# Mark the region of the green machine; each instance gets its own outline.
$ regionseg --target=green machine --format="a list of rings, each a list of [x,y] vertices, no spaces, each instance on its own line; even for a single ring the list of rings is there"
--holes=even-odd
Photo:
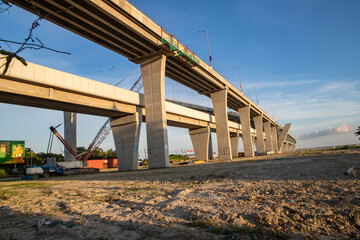
[[[24,163],[25,153],[25,141],[0,141],[0,164],[11,164]]]

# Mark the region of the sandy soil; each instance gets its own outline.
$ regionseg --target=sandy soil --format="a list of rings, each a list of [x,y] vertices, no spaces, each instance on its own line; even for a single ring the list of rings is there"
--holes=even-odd
[[[360,239],[360,177],[345,176],[344,171],[353,166],[360,167],[360,151],[334,151],[311,155],[306,154],[286,155],[259,158],[248,161],[237,159],[231,162],[217,162],[200,165],[184,165],[167,169],[141,170],[134,172],[113,173],[109,172],[90,175],[58,177],[36,180],[0,182],[0,239],[232,239]]]

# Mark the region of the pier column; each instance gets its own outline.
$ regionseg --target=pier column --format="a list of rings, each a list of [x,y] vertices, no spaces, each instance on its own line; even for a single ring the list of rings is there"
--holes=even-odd
[[[149,168],[164,168],[169,167],[169,154],[168,139],[166,115],[165,98],[165,75],[166,55],[160,55],[139,65],[142,73],[143,82],[145,103],[146,121],[147,143],[148,150]]]
[[[206,127],[208,128],[189,129],[189,132],[193,146],[195,153],[195,158],[200,161],[208,161],[209,157],[209,143],[210,127]]]
[[[264,128],[266,137],[265,148],[267,152],[271,152],[274,151],[272,139],[271,128],[271,123],[269,122],[265,122],[264,124]]]
[[[254,122],[255,126],[256,134],[256,142],[255,142],[258,153],[264,153],[266,152],[265,147],[264,137],[263,130],[263,117],[261,116],[255,116],[257,117],[253,117]]]
[[[211,130],[210,128],[209,141],[209,145],[208,154],[209,154],[208,156],[210,160],[213,160],[213,150],[212,141]]]
[[[287,153],[289,150],[289,144],[285,142],[283,145],[282,150],[283,153]]]
[[[76,139],[77,141],[77,130],[76,132],[77,124],[77,114],[73,112],[65,112],[64,110],[64,138],[66,142],[70,145],[72,149],[76,152],[77,144]],[[64,155],[64,159],[66,162],[71,161],[76,161],[76,159],[65,147]]]
[[[227,89],[223,89],[213,93],[211,93],[211,97],[213,105],[215,117],[218,151],[219,160],[232,160],[231,147],[229,129],[228,119],[227,106]]]
[[[139,139],[142,120],[141,110],[131,115],[119,118],[111,119],[111,126],[114,139],[117,157],[119,171],[130,170],[137,170],[138,166],[138,157]]]
[[[232,156],[233,158],[237,158],[238,157],[238,153],[239,137],[239,132],[235,132],[237,133],[230,133],[231,148],[232,152]]]
[[[287,135],[291,126],[291,123],[289,123],[285,125],[282,129],[282,131],[279,137],[279,152],[284,152],[283,149],[284,143]]]
[[[271,136],[273,148],[275,152],[278,152],[279,151],[278,147],[278,143],[277,128],[276,126],[272,126],[271,129]]]
[[[240,118],[242,134],[242,138],[244,151],[244,156],[247,157],[253,157],[254,155],[253,139],[251,135],[250,115],[250,105],[238,109],[238,111]]]

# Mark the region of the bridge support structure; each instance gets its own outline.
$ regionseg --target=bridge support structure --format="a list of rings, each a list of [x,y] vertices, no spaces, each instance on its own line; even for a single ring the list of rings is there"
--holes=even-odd
[[[77,126],[77,114],[73,112],[70,112],[64,111],[64,138],[66,142],[70,145],[70,147],[76,151],[77,145],[77,130],[76,132]],[[66,162],[75,161],[76,161],[75,157],[64,147],[64,158]]]
[[[210,128],[209,126],[205,128],[191,129],[189,129],[189,132],[192,143],[195,153],[195,158],[200,161],[208,161],[209,157],[209,142]]]
[[[271,130],[271,123],[267,121],[263,123],[265,132],[266,138],[265,146],[266,152],[272,152],[274,151],[272,139]]]
[[[147,145],[149,164],[149,168],[163,168],[170,167],[169,160],[169,153],[168,138],[167,125],[165,101],[165,75],[166,55],[160,54],[140,64],[142,74],[143,82],[145,103],[146,119]]]
[[[232,156],[233,158],[237,158],[238,157],[238,153],[239,137],[239,133],[238,131],[235,133],[230,133],[230,137],[231,145]]]
[[[285,142],[286,136],[287,136],[291,126],[291,123],[287,123],[289,124],[285,124],[285,125],[282,129],[282,131],[279,137],[279,152],[284,152],[288,149],[284,149]]]
[[[251,135],[250,115],[250,105],[243,107],[238,109],[238,111],[240,118],[242,134],[242,138],[244,151],[244,156],[247,157],[252,157],[254,156],[254,152],[253,139]]]
[[[266,152],[265,145],[263,130],[263,118],[260,114],[260,116],[257,116],[253,117],[254,122],[255,126],[256,134],[256,139],[255,143],[256,147],[258,153],[264,153]]]
[[[232,155],[230,139],[229,128],[228,118],[227,105],[227,97],[228,89],[226,88],[215,92],[211,93],[211,98],[213,105],[215,118],[216,130],[218,149],[218,154],[219,160],[232,160]]]
[[[278,152],[279,151],[278,146],[278,139],[277,130],[277,126],[271,126],[271,138],[274,151],[274,152]]]
[[[118,161],[118,171],[131,170],[137,170],[138,166],[138,156],[139,142],[140,132],[142,120],[142,115],[140,110],[132,115],[127,116],[119,118],[111,118],[111,126],[115,144],[117,157]]]

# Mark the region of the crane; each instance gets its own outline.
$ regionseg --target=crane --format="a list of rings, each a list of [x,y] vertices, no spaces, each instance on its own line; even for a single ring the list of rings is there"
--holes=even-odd
[[[86,167],[88,158],[91,156],[92,151],[98,147],[106,138],[110,133],[111,129],[110,120],[110,118],[108,118],[99,131],[94,139],[90,144],[86,151],[85,152],[81,154],[77,154],[75,150],[69,145],[56,129],[56,128],[60,126],[61,124],[55,127],[51,126],[50,128],[51,132],[49,140],[48,149],[48,154],[51,150],[53,138],[53,135],[55,135],[65,147],[77,160],[81,160],[83,162],[83,166]],[[142,81],[141,83],[142,75],[140,75],[140,76],[135,82],[131,88],[130,91],[134,91],[138,93],[140,92],[143,86]]]

